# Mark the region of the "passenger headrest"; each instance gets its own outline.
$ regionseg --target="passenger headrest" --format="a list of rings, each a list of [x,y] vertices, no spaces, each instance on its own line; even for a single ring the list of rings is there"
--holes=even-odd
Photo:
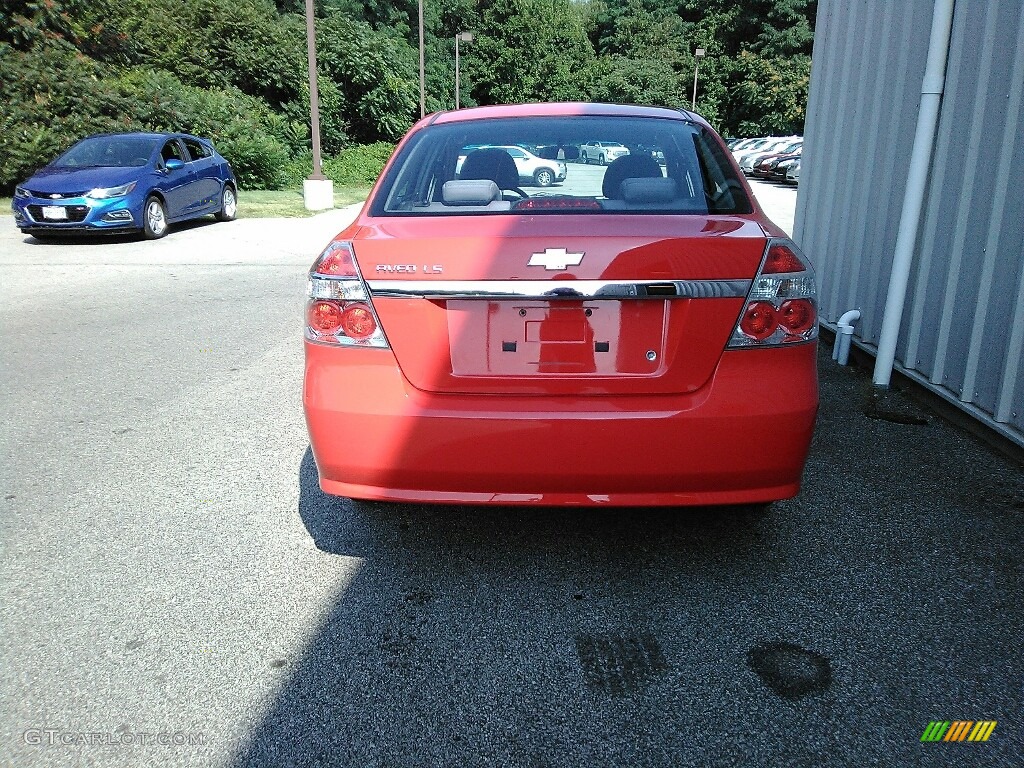
[[[606,168],[602,186],[603,196],[609,199],[623,199],[620,187],[624,179],[631,178],[659,178],[663,177],[660,166],[650,155],[639,155],[629,154],[616,159]]]
[[[640,178],[632,177],[624,179],[620,185],[622,199],[629,203],[661,203],[675,200],[677,196],[677,185],[674,179],[659,176],[658,178]]]
[[[442,188],[442,201],[447,205],[486,205],[501,198],[501,192],[496,183],[489,179],[461,179],[446,181]]]

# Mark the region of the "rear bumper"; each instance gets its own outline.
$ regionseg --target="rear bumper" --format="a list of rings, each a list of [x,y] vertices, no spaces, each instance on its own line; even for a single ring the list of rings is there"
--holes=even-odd
[[[330,494],[358,498],[431,503],[648,506],[757,503],[792,497],[798,492],[818,405],[815,343],[770,350],[726,351],[711,382],[690,395],[576,397],[434,394],[414,389],[402,376],[390,350],[333,348],[307,343],[303,405],[322,490]]]

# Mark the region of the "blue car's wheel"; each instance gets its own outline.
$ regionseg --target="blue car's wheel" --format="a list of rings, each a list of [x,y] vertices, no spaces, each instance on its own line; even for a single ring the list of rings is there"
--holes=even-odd
[[[226,184],[222,192],[221,209],[214,215],[218,221],[230,221],[236,219],[237,209],[237,199],[235,191],[233,187]]]
[[[144,236],[148,239],[158,239],[164,236],[168,230],[168,226],[165,206],[161,200],[156,195],[151,195],[146,200],[143,211],[143,230]]]

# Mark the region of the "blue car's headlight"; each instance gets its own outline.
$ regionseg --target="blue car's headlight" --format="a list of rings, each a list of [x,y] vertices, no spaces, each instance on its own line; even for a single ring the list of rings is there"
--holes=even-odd
[[[23,187],[16,187],[15,192],[15,197],[26,198],[31,197],[31,193],[27,189]]]
[[[133,181],[120,186],[108,188],[96,188],[87,193],[86,196],[93,199],[107,199],[126,195],[133,191],[137,185],[137,181]]]

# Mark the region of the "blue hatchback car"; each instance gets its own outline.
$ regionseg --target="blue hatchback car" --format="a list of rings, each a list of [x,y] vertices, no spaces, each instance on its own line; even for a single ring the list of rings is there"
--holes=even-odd
[[[212,214],[221,222],[235,219],[237,208],[237,183],[229,163],[214,149],[209,140],[178,133],[126,133],[93,135],[82,140],[16,188],[12,204],[16,225],[25,233],[40,238],[74,233],[139,231],[150,240],[164,236],[172,223]]]

